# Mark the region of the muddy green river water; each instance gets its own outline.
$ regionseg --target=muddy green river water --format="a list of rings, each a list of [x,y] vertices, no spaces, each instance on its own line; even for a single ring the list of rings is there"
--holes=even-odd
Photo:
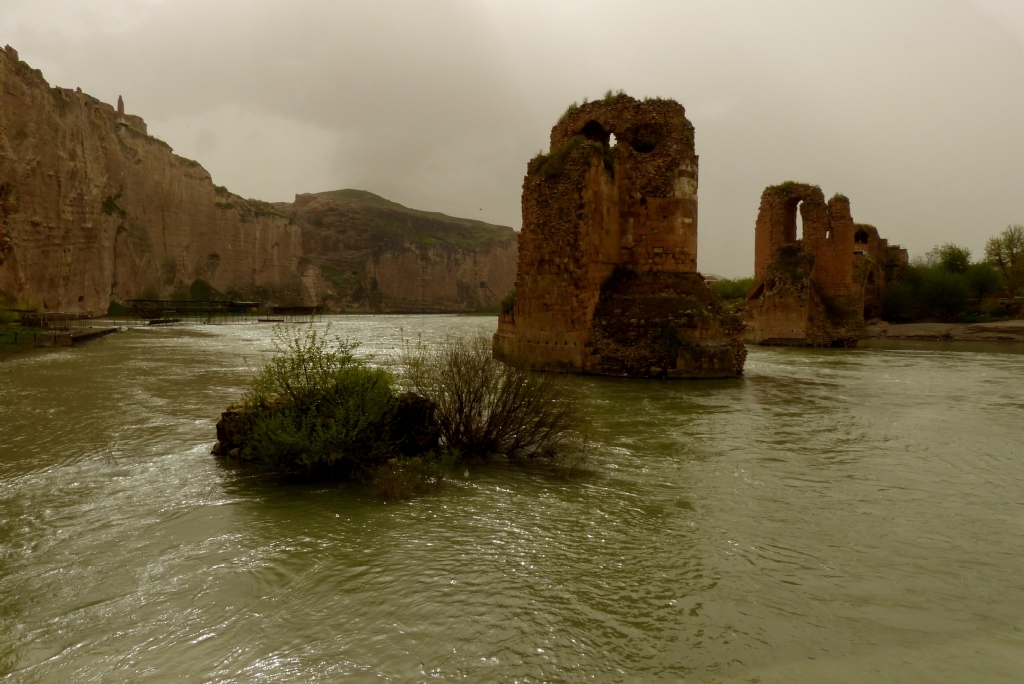
[[[0,680],[15,682],[207,681],[212,682],[331,681],[985,682],[1024,682],[1024,356],[1017,347],[924,344],[840,350],[752,348],[742,380],[692,382],[583,378],[595,474],[567,481],[544,469],[494,465],[472,468],[442,491],[399,503],[375,503],[357,486],[274,485],[226,467],[210,455],[218,412],[238,398],[253,368],[271,350],[271,326],[237,325],[132,330],[69,349],[41,351],[0,359]],[[384,360],[403,338],[495,329],[495,318],[442,316],[334,317],[333,329]]]

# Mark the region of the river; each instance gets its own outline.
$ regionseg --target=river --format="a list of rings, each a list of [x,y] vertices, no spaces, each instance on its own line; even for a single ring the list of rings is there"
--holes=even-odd
[[[224,325],[131,330],[72,348],[25,353],[0,361],[0,678],[10,682],[209,681],[370,681],[1017,682],[1024,672],[1024,356],[1012,345],[879,344],[858,350],[752,347],[742,379],[718,381],[652,381],[584,377],[593,473],[568,481],[544,468],[473,466],[442,491],[395,504],[371,501],[358,486],[273,485],[210,457],[218,413],[239,397],[253,368],[272,350],[271,326]],[[444,316],[343,316],[330,319],[334,332],[363,342],[362,350],[384,361],[407,339],[494,330],[495,318]]]

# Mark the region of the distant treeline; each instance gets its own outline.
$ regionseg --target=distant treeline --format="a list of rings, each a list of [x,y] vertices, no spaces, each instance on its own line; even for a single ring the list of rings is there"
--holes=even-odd
[[[720,296],[726,300],[736,300],[745,298],[747,293],[752,286],[754,281],[752,277],[747,278],[727,279],[721,279],[716,281],[711,284],[711,288]]]
[[[888,322],[902,322],[922,320],[960,321],[964,322],[994,320],[1021,315],[1021,302],[1013,298],[1024,296],[1024,224],[1010,226],[986,243],[984,261],[972,262],[971,250],[951,243],[936,247],[927,254],[901,269],[895,281],[888,283],[883,293],[882,316]]]

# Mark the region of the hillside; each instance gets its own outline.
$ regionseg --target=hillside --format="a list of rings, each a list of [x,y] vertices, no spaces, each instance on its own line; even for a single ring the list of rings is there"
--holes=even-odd
[[[292,204],[278,203],[273,206],[293,219],[301,230],[304,255],[320,269],[331,293],[324,301],[331,309],[349,311],[427,312],[495,310],[501,297],[515,285],[517,234],[511,228],[409,208],[366,191],[348,189],[312,194],[299,194]]]

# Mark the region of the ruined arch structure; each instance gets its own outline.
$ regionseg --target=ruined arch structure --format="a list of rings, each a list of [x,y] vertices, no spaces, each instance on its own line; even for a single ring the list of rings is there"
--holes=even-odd
[[[874,226],[854,223],[847,198],[839,193],[826,202],[820,187],[801,183],[788,182],[764,189],[755,226],[755,282],[747,297],[748,325],[746,341],[761,344],[831,346],[851,346],[862,336],[865,319],[877,317],[881,310],[881,292],[895,268],[906,263],[907,251],[897,246],[890,247]],[[796,211],[802,218],[803,236],[796,239]]]
[[[571,108],[551,130],[550,151],[529,161],[522,194],[523,227],[520,233],[516,294],[513,306],[501,314],[493,345],[496,358],[537,369],[616,375],[671,377],[731,377],[741,373],[746,353],[741,341],[742,321],[727,312],[696,270],[697,232],[697,156],[694,150],[694,130],[681,105],[669,99],[638,100],[621,95]]]

